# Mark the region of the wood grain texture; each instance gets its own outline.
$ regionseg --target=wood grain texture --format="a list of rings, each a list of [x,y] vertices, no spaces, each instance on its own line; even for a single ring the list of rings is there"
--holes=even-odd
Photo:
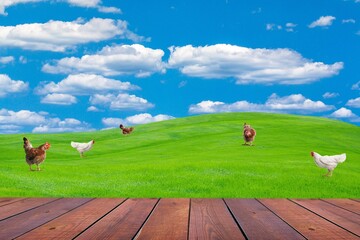
[[[332,205],[331,204],[317,199],[305,200],[301,199],[293,200],[293,201],[315,213],[330,221],[339,226],[346,229],[351,232],[360,237],[360,215],[354,213]]]
[[[91,200],[92,199],[74,199],[71,198],[67,199],[60,199],[30,210],[23,213],[4,220],[0,222],[0,239],[11,239],[15,238],[44,224],[65,213],[70,211],[75,208]]]
[[[91,227],[77,237],[76,239],[82,239],[86,240],[93,239],[131,239],[135,236],[150,214],[154,207],[158,201],[158,199],[128,199],[101,219]]]
[[[332,239],[358,239],[358,237],[346,230],[341,228],[319,216],[313,213],[293,202],[289,200],[285,199],[260,199],[259,201],[294,228],[304,236],[309,239],[329,239],[329,237]]]
[[[20,201],[25,199],[27,198],[0,198],[0,207],[6,205],[10,204],[14,202]]]
[[[121,198],[105,199],[79,199],[69,198],[65,199],[25,198],[6,198],[0,200],[0,215],[6,216],[0,222],[0,239],[87,239],[181,239],[305,239],[360,239],[359,233],[360,225],[360,202],[352,199],[159,199],[125,199]]]
[[[241,231],[232,217],[225,204],[222,199],[192,199],[191,202],[190,218],[189,235],[189,240],[196,239],[245,239]]]
[[[357,214],[360,214],[360,202],[355,201],[350,199],[322,199],[322,200],[330,203],[337,206],[345,209],[349,211],[353,212]]]
[[[18,238],[19,239],[72,239],[84,231],[98,220],[107,214],[113,209],[124,201],[126,199],[94,199],[75,209],[45,224],[25,234]]]
[[[12,216],[29,210],[40,206],[53,201],[58,200],[54,198],[28,198],[26,199],[22,199],[19,201],[15,201],[8,204],[0,207],[0,220],[7,218]]]
[[[165,239],[175,239],[179,240],[183,239],[186,240],[188,233],[188,225],[189,217],[190,199],[161,199],[151,215],[149,219],[141,230],[136,238],[137,240],[158,239],[158,240]]]
[[[305,239],[305,238],[285,222],[269,210],[263,205],[255,199],[225,199],[225,201],[237,221],[243,230],[248,239],[255,239],[259,240],[276,239],[282,240],[283,239]]]

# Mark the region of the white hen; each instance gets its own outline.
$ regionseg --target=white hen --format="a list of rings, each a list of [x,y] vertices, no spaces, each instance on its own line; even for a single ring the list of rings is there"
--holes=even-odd
[[[79,152],[81,157],[85,156],[83,154],[83,153],[90,150],[95,142],[94,140],[89,141],[91,142],[85,143],[73,142],[72,140],[71,145],[71,146],[76,149],[77,149],[78,153]]]
[[[328,155],[322,156],[315,152],[311,152],[311,156],[313,157],[316,164],[318,166],[321,168],[325,168],[328,169],[328,173],[324,176],[332,176],[332,174],[333,170],[337,167],[338,163],[341,163],[345,161],[346,159],[346,155],[345,153],[338,155],[326,156]]]

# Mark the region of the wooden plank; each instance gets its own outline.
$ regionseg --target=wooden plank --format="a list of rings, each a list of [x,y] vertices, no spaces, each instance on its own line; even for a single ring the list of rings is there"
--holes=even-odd
[[[285,239],[305,239],[304,237],[273,213],[270,211],[263,205],[255,199],[226,199],[225,201],[230,210],[239,224],[243,230],[248,239],[259,239],[257,240],[278,239],[280,240]]]
[[[123,203],[88,229],[77,237],[75,239],[86,239],[84,240],[93,239],[132,239],[137,233],[146,220],[149,215],[158,201],[158,199],[128,199]]]
[[[5,205],[10,204],[14,202],[16,202],[27,198],[0,198],[0,207]]]
[[[316,199],[302,200],[304,199],[295,199],[291,201],[293,201],[315,213],[332,222],[339,226],[340,226],[355,234],[360,237],[360,215],[356,214],[335,206],[329,203]]]
[[[78,235],[117,206],[122,203],[126,199],[117,199],[95,199],[45,224],[17,238],[18,239],[72,239]]]
[[[196,239],[245,239],[241,231],[237,225],[234,218],[231,215],[222,199],[191,199],[190,219],[189,232],[189,240]]]
[[[349,211],[353,212],[357,214],[360,214],[360,203],[356,201],[348,199],[322,199],[322,200],[330,203],[337,206],[348,210]]]
[[[289,200],[285,199],[260,199],[259,201],[294,228],[304,236],[309,239],[327,239],[330,237],[333,239],[359,239],[355,235],[341,228],[317,215],[304,208]]]
[[[7,218],[20,213],[24,212],[42,205],[53,201],[58,200],[55,198],[29,198],[25,199],[21,199],[20,201],[16,201],[10,204],[0,207],[0,220]]]
[[[1,221],[0,224],[0,239],[12,239],[18,237],[23,234],[34,229],[51,220],[89,201],[91,199],[59,199],[59,200],[51,202],[34,209],[27,211],[23,213]]]
[[[156,239],[187,239],[188,233],[188,223],[189,219],[190,199],[161,199],[148,220],[137,236],[136,238],[137,240]]]

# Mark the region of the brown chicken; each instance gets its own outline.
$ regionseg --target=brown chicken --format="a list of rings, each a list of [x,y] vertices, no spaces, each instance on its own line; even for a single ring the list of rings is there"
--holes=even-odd
[[[48,150],[49,149],[51,145],[47,142],[44,144],[43,144],[36,148],[34,148],[28,139],[24,137],[23,139],[24,143],[24,145],[23,145],[26,155],[26,161],[30,168],[30,171],[34,171],[33,170],[31,166],[35,163],[37,167],[37,171],[40,171],[40,169],[39,165],[45,160],[46,156],[46,150]]]
[[[133,127],[128,128],[124,127],[121,123],[119,127],[121,129],[123,134],[126,135],[126,134],[130,134],[134,129]]]
[[[243,134],[245,143],[244,144],[244,145],[248,145],[252,146],[252,142],[254,141],[256,134],[256,133],[255,129],[251,128],[252,127],[248,124],[244,123],[244,129]]]

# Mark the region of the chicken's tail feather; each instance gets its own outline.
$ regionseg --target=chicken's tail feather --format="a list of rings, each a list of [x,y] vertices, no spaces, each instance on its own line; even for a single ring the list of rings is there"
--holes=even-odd
[[[337,161],[340,163],[344,162],[346,159],[346,154],[344,153],[337,156]]]

